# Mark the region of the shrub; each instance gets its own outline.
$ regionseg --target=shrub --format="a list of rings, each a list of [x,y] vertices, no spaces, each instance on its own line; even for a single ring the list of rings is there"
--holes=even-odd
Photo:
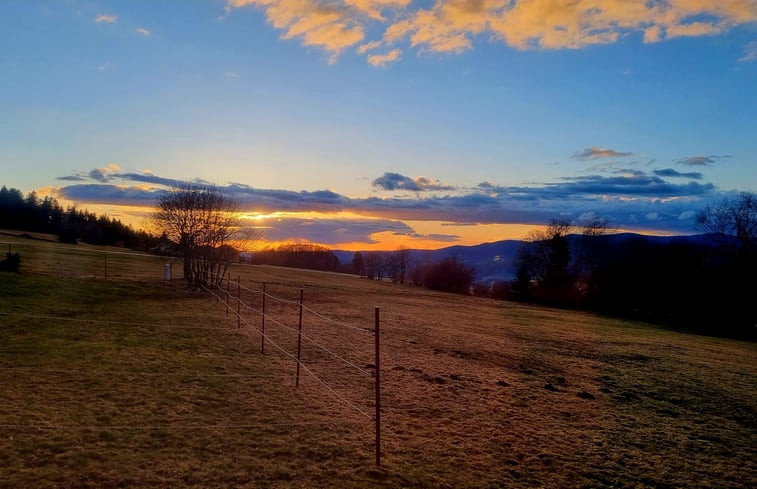
[[[9,253],[6,253],[6,259],[1,261],[0,262],[0,271],[18,272],[20,265],[20,257],[18,253],[13,254]]]

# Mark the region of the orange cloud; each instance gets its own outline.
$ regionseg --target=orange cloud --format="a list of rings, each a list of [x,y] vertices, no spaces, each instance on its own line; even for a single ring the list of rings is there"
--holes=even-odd
[[[380,41],[372,41],[367,43],[366,43],[359,46],[355,51],[359,54],[364,54],[368,52],[376,49],[382,46],[383,43]]]
[[[505,0],[438,0],[431,9],[423,9],[387,28],[385,35],[387,41],[393,42],[410,35],[411,44],[439,52],[458,52],[471,47],[470,36],[487,33],[518,49],[552,49],[579,48],[594,44],[614,43],[621,36],[633,31],[644,32],[644,41],[649,43],[681,36],[696,36],[716,34],[733,26],[757,20],[757,2],[750,0],[670,0],[651,3],[639,1],[617,0],[523,0],[512,2]],[[704,15],[711,20],[691,20]]]
[[[349,6],[375,20],[385,20],[382,14],[382,10],[389,8],[394,8],[407,7],[411,2],[411,0],[344,0],[344,3]]]
[[[336,57],[343,50],[358,43],[364,39],[364,33],[362,25],[354,19],[347,5],[341,2],[319,2],[311,0],[228,0],[227,9],[243,7],[249,5],[265,9],[267,19],[274,27],[285,31],[283,35],[283,39],[301,38],[303,45],[319,47],[331,53],[330,61],[335,61]]]
[[[408,40],[412,46],[424,51],[443,53],[458,53],[472,48],[474,37],[486,35],[491,41],[500,40],[517,49],[576,49],[592,45],[613,43],[623,36],[636,32],[643,33],[644,43],[652,43],[675,37],[713,35],[723,32],[734,26],[757,21],[757,0],[660,0],[653,2],[626,0],[436,0],[429,8],[414,8],[411,0],[227,0],[227,10],[247,6],[262,8],[272,26],[284,31],[283,39],[299,38],[304,45],[320,47],[330,53],[333,62],[341,51],[364,41],[366,25],[370,22],[385,24],[383,42],[390,44]],[[381,40],[369,40],[356,49],[360,55],[380,46]],[[384,55],[372,55],[372,59],[377,60]]]
[[[369,55],[367,58],[368,63],[376,67],[383,67],[392,62],[396,61],[400,58],[402,51],[399,49],[395,49],[385,54],[379,54]]]
[[[438,1],[431,10],[419,10],[409,18],[397,22],[387,28],[384,37],[387,42],[395,42],[409,35],[412,47],[418,46],[436,52],[461,52],[473,46],[469,36],[478,34],[487,29],[497,12],[501,11],[509,2],[505,0],[478,0],[473,2],[464,0]]]

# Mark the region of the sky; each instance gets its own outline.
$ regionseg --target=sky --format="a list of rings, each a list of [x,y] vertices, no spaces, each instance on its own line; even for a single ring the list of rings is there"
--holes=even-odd
[[[0,183],[143,226],[160,191],[181,183],[211,184],[238,198],[246,225],[262,229],[266,242],[311,242],[344,249],[434,248],[520,238],[552,219],[580,221],[599,216],[613,229],[655,234],[694,234],[697,211],[743,191],[757,192],[757,0],[185,0],[181,1],[7,0],[0,2]]]

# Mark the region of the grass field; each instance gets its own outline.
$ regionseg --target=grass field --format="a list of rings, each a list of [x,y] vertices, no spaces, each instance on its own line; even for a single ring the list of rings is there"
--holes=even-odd
[[[296,300],[302,287],[307,307],[343,324],[337,325],[305,311],[304,332],[329,351],[303,341],[303,363],[334,392],[304,371],[299,389],[294,389],[294,362],[271,344],[260,354],[259,313],[243,309],[248,326],[237,329],[236,316],[210,296],[160,282],[162,262],[151,257],[128,256],[128,263],[106,280],[95,272],[103,253],[39,248],[20,238],[13,238],[22,256],[22,274],[0,273],[0,487],[552,487],[754,487],[757,478],[757,347],[751,343],[682,334],[643,324],[585,314],[438,293],[334,274],[237,265],[230,275],[252,291],[264,280],[273,296]],[[373,364],[372,326],[374,305],[382,308],[382,345],[383,469],[373,467],[373,423],[367,416],[373,410],[373,382],[364,374]],[[287,327],[297,327],[297,305],[268,300],[267,312]],[[271,340],[290,353],[296,349],[296,333],[268,320],[266,330]],[[259,310],[262,296],[242,290],[244,304]],[[349,367],[331,353],[360,368]]]

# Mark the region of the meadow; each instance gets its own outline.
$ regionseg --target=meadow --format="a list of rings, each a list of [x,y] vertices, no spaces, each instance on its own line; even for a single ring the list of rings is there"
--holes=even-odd
[[[588,314],[442,293],[338,274],[248,265],[231,266],[230,308],[210,294],[162,280],[165,259],[82,245],[59,245],[42,236],[27,237],[1,235],[21,257],[21,274],[0,272],[0,487],[425,487],[429,488],[532,487],[754,487],[757,475],[757,348],[754,343],[684,334],[649,325]],[[373,399],[373,306],[381,309],[382,467],[374,466]],[[307,306],[303,319],[302,363],[307,367],[295,388],[295,363],[287,353],[295,352],[300,288]],[[261,353],[262,281],[268,297],[265,353]],[[242,322],[236,318],[236,279],[240,282]]]

